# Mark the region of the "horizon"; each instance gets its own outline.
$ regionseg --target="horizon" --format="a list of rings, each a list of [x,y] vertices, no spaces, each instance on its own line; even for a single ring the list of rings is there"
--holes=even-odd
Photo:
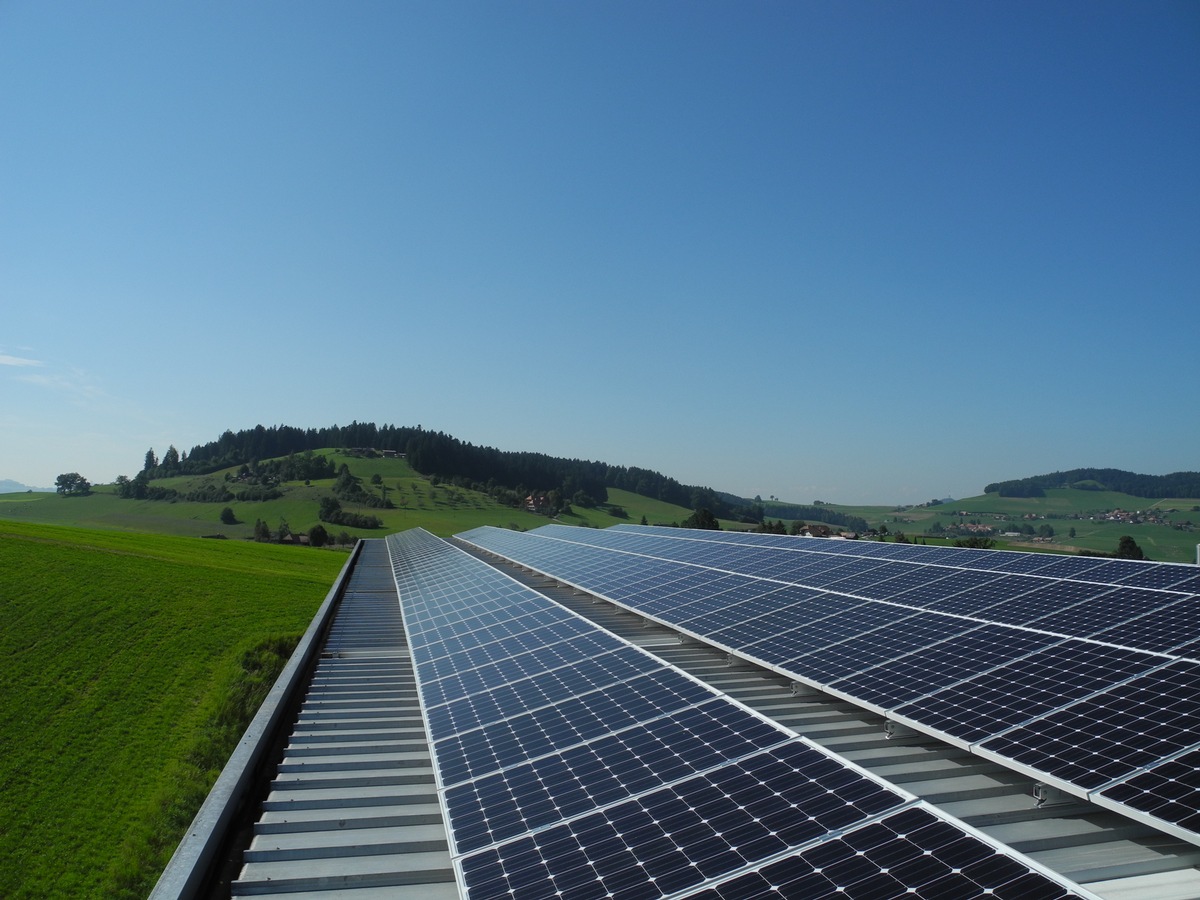
[[[785,505],[808,506],[816,504],[822,504],[836,506],[875,506],[879,507],[898,506],[911,506],[922,505],[934,500],[940,503],[976,498],[984,495],[985,491],[981,488],[978,493],[955,496],[931,497],[926,500],[907,504],[879,503],[861,503],[849,504],[815,498],[810,500],[786,498],[775,495],[768,495],[768,499],[761,501],[765,503],[777,503]],[[55,492],[56,488],[23,483],[18,480],[0,476],[0,493],[49,492]],[[716,485],[708,484],[698,484],[689,486],[710,488],[718,492],[740,497],[745,500],[754,500],[757,495],[740,495]],[[1160,473],[1132,473],[1138,475],[1154,477],[1182,474],[1193,470],[1180,470],[1176,472]],[[198,447],[203,445],[197,444],[185,449],[174,447],[185,457]],[[1018,478],[1030,478],[1043,477],[1052,473],[1047,472],[1023,476]],[[1069,469],[1061,470],[1067,472],[1078,469],[1089,468],[1101,469],[1114,467],[1088,467],[1074,466]],[[5,484],[15,484],[19,487],[14,490],[3,490]],[[606,460],[585,458],[590,461],[613,465]],[[375,424],[381,426],[396,425],[396,423],[362,423],[366,424]],[[114,481],[93,481],[93,484],[110,484]],[[491,447],[502,452],[508,452],[507,448]],[[157,448],[147,448],[154,451],[157,455],[162,457]],[[673,477],[670,472],[659,472],[668,477]],[[318,452],[337,448],[321,448]],[[319,426],[293,426],[306,428]],[[539,451],[520,451],[524,452],[541,452]],[[413,427],[411,426],[400,426],[396,427]]]
[[[103,6],[18,1],[0,5],[1,241],[0,477],[39,486],[73,470],[100,484],[137,471],[146,449],[189,448],[257,423],[419,422],[473,444],[655,469],[683,483],[804,503],[903,505],[980,495],[985,484],[1094,464],[1152,475],[1196,470],[1200,430],[1189,378],[1200,324],[1200,6],[1180,0],[908,6],[736,3],[371,2],[345,7],[217,2],[193,9],[129,0]]]

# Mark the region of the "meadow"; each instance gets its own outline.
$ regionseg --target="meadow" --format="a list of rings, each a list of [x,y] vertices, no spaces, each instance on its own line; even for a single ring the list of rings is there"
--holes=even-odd
[[[1002,498],[992,493],[937,506],[848,506],[828,504],[829,509],[865,519],[872,528],[883,525],[912,537],[928,534],[936,522],[945,527],[962,520],[998,525],[1029,515],[1033,525],[1050,524],[1056,532],[1050,544],[997,538],[998,548],[1073,553],[1080,551],[1113,552],[1123,534],[1132,537],[1150,558],[1160,561],[1195,562],[1200,530],[1187,531],[1160,524],[1103,521],[1093,516],[1103,510],[1177,510],[1169,515],[1172,521],[1200,523],[1200,498],[1149,500],[1115,492],[1064,489],[1047,491],[1043,498]],[[233,501],[228,504],[179,501],[143,501],[119,499],[110,485],[98,485],[88,497],[61,497],[55,494],[0,494],[0,519],[191,536],[221,535],[233,539],[251,539],[256,519],[261,518],[275,532],[284,521],[297,534],[317,525],[319,500],[333,488],[333,479],[283,484],[284,497],[268,501]],[[343,503],[344,508],[377,516],[384,523],[381,529],[329,528],[334,533],[346,532],[351,538],[374,537],[419,526],[444,537],[482,525],[534,530],[550,521],[547,517],[504,505],[486,494],[446,483],[436,484],[413,470],[404,459],[369,458],[322,450],[338,466],[345,462],[368,490],[385,493],[397,508],[388,510]],[[592,508],[575,507],[555,520],[563,524],[602,528],[623,522],[659,524],[681,523],[693,511],[619,489],[609,489],[609,505]],[[186,491],[209,481],[224,481],[224,471],[210,475],[156,480],[154,484]],[[218,519],[225,504],[233,510],[238,522],[228,526]],[[722,521],[724,529],[746,529],[746,523]],[[615,515],[609,507],[621,507],[626,515]],[[378,475],[380,485],[370,483]]]
[[[345,562],[344,553],[240,542],[219,542],[0,521],[0,615],[0,796],[0,897],[13,898],[143,897],[148,892],[246,724]]]
[[[0,519],[197,537],[219,535],[232,539],[252,539],[255,520],[263,519],[274,532],[282,521],[295,533],[301,533],[318,524],[319,499],[332,491],[334,479],[284,483],[282,498],[265,501],[208,502],[132,500],[117,497],[112,485],[95,485],[91,496],[67,497],[44,493],[0,494]],[[380,495],[384,488],[395,509],[381,509],[343,502],[343,508],[376,516],[384,523],[381,529],[362,529],[327,526],[334,533],[345,531],[353,538],[374,537],[419,526],[443,537],[484,525],[533,529],[549,523],[548,517],[504,505],[484,493],[446,483],[436,484],[413,470],[404,459],[355,457],[330,450],[322,451],[337,466],[345,463],[366,488]],[[651,524],[679,523],[693,511],[621,490],[611,489],[608,504],[624,507],[627,517],[613,516],[606,508],[573,507],[572,513],[556,520],[564,524],[604,527],[623,522],[638,523],[644,515]],[[207,481],[224,482],[225,470],[209,475],[154,480],[155,485],[183,491],[193,490]],[[238,523],[231,525],[220,522],[220,512],[226,505],[232,509]],[[380,485],[372,485],[372,476],[379,476]]]
[[[997,539],[999,549],[1037,550],[1061,553],[1075,553],[1081,551],[1113,552],[1124,534],[1132,537],[1151,560],[1196,563],[1200,528],[1191,531],[1146,521],[1136,523],[1104,520],[1100,514],[1110,510],[1157,512],[1174,523],[1190,522],[1200,526],[1200,498],[1147,499],[1116,492],[1069,489],[1056,489],[1039,498],[1006,498],[993,494],[958,500],[932,507],[834,507],[842,511],[863,517],[874,526],[886,524],[891,532],[901,531],[910,537],[926,533],[939,521],[946,528],[958,520],[998,526],[1030,516],[1026,521],[1036,528],[1045,523],[1054,529],[1055,534],[1049,543],[1036,543],[1026,540]]]

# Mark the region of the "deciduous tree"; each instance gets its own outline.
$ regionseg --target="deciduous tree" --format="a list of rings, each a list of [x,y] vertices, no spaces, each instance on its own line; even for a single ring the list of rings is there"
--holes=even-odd
[[[1129,559],[1142,560],[1146,558],[1144,552],[1131,536],[1125,535],[1120,538],[1115,556],[1118,558]]]
[[[689,528],[711,530],[720,530],[720,524],[716,518],[708,508],[702,508],[697,510],[680,524],[680,527]]]
[[[91,486],[89,481],[77,472],[59,474],[56,480],[56,491],[63,496],[84,495],[90,493]]]

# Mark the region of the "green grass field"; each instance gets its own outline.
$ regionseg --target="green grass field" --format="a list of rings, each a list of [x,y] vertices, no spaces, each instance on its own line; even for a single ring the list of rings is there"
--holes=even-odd
[[[1088,518],[1096,511],[1114,509],[1176,509],[1173,520],[1200,522],[1200,499],[1147,500],[1113,492],[1063,489],[1048,491],[1045,498],[1002,498],[990,494],[933,507],[842,506],[830,504],[830,509],[865,519],[872,526],[915,535],[926,533],[937,521],[948,527],[962,511],[971,519],[998,523],[1027,514],[1042,516],[1057,532],[1050,545],[1000,540],[1001,547],[1070,553],[1085,550],[1112,552],[1123,534],[1130,534],[1151,558],[1162,561],[1195,562],[1200,531],[1182,531],[1163,525],[1102,522]],[[320,497],[330,492],[332,479],[305,484],[296,482],[283,485],[284,497],[269,501],[210,503],[119,500],[109,486],[98,486],[92,496],[67,498],[52,494],[0,494],[0,519],[188,536],[221,534],[234,539],[250,539],[255,521],[260,518],[274,531],[285,521],[293,532],[301,533],[316,525]],[[369,491],[385,490],[397,508],[389,510],[342,504],[348,510],[378,516],[385,524],[378,530],[331,527],[332,533],[346,532],[352,537],[370,537],[421,526],[443,537],[484,525],[532,529],[548,523],[549,518],[499,504],[486,494],[446,484],[436,485],[410,468],[405,460],[348,456],[331,449],[323,451],[337,466],[346,463]],[[692,510],[611,488],[608,503],[625,508],[627,518],[614,517],[603,507],[588,509],[579,507],[555,520],[564,524],[603,528],[620,522],[664,524],[683,521]],[[187,490],[206,480],[224,481],[223,471],[209,476],[159,480],[155,484]],[[218,520],[224,505],[231,506],[239,523],[227,526]],[[743,530],[749,525],[725,521],[723,527]],[[370,485],[375,474],[383,481],[381,486]],[[1071,526],[1077,531],[1074,539],[1067,537]]]
[[[0,896],[7,898],[145,896],[200,803],[283,659],[308,624],[346,558],[343,552],[0,522],[0,608],[5,624],[0,634],[0,836]]]
[[[1161,524],[1100,521],[1092,517],[1105,510],[1161,510],[1174,522],[1190,521],[1200,527],[1200,498],[1145,499],[1115,492],[1061,489],[1047,491],[1044,498],[1002,498],[994,494],[960,500],[934,507],[830,506],[834,510],[863,518],[874,528],[885,523],[891,532],[901,531],[910,537],[926,533],[938,521],[945,527],[964,519],[999,526],[1027,515],[1040,517],[1028,521],[1034,526],[1049,524],[1056,532],[1050,544],[999,539],[996,546],[1001,549],[1032,550],[1072,553],[1082,550],[1114,552],[1122,535],[1132,536],[1149,558],[1159,561],[1194,563],[1200,538],[1200,529],[1188,531]],[[1068,536],[1072,527],[1077,531],[1074,538]]]
[[[198,537],[219,533],[231,539],[251,539],[255,520],[262,519],[275,531],[283,520],[298,534],[318,524],[319,499],[331,492],[333,479],[283,484],[284,496],[276,500],[215,503],[119,499],[108,485],[96,486],[89,497],[65,497],[54,494],[0,494],[0,519]],[[377,474],[396,508],[390,510],[343,503],[345,509],[377,516],[385,525],[377,530],[327,526],[331,532],[345,531],[353,537],[377,537],[419,526],[444,537],[483,525],[533,529],[551,522],[547,517],[500,504],[487,494],[443,483],[436,485],[412,470],[405,460],[354,457],[327,450],[321,452],[339,466],[344,462],[362,481],[364,488],[378,494],[381,488],[371,484],[371,477]],[[627,518],[614,517],[604,508],[587,509],[580,507],[556,520],[564,524],[605,527],[622,522],[639,523],[643,514],[652,525],[685,520],[692,510],[615,489],[610,491],[609,504],[625,507]],[[212,475],[155,480],[153,484],[187,491],[207,480],[224,482],[224,471]],[[226,526],[218,516],[227,504],[234,511],[239,523]]]

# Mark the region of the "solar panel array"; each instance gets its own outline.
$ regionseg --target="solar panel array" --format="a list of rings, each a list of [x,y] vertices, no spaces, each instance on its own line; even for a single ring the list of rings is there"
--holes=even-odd
[[[631,526],[600,530],[549,526],[524,534],[483,527],[461,538],[795,679],[835,694],[1195,843],[1200,843],[1200,780],[1193,769],[1200,753],[1200,574],[1195,566],[1040,554]]]
[[[919,799],[868,774],[428,533],[416,530],[387,538],[433,754],[439,792],[450,828],[456,872],[469,898],[642,898],[696,895],[720,898],[778,896],[1060,897],[1086,894],[932,809]]]

